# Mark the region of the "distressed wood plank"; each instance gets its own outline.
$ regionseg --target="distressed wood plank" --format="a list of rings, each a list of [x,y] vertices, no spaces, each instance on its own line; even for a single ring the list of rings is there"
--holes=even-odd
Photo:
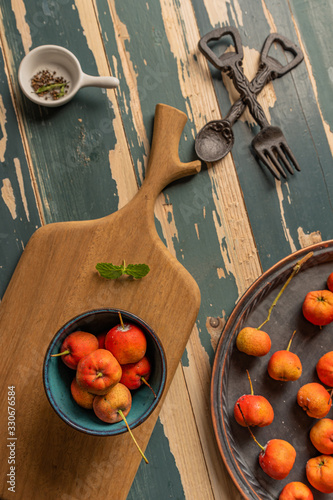
[[[221,252],[221,268],[225,270],[223,275],[232,277],[235,281],[240,295],[247,285],[239,280],[252,282],[260,271],[250,228],[248,223],[244,206],[240,203],[235,203],[241,196],[233,163],[230,156],[223,163],[223,176],[221,171],[222,161],[213,169],[207,169],[211,186],[206,188],[201,202],[203,210],[205,209],[205,224],[210,215],[217,238],[216,250]],[[190,2],[183,2],[179,8],[170,8],[168,2],[162,2],[162,14],[165,20],[165,27],[172,52],[176,59],[181,90],[187,104],[187,112],[192,118],[197,130],[204,124],[201,109],[214,111],[206,117],[207,121],[215,117],[216,103],[214,92],[200,92],[208,82],[202,66],[195,61],[193,55],[198,53],[197,45],[200,35],[198,31]],[[224,468],[215,446],[214,437],[207,427],[207,411],[209,407],[210,368],[209,357],[205,351],[208,343],[207,334],[201,331],[201,338],[195,330],[186,349],[189,361],[184,371],[206,459],[215,497],[228,498],[238,496],[228,475],[223,472]],[[177,203],[174,203],[173,217],[176,226],[181,235],[182,218],[177,217]],[[198,220],[198,237],[196,243],[202,239],[200,217],[197,213],[191,220],[194,229],[194,219]],[[199,322],[205,312],[205,306],[202,306]],[[211,281],[219,281],[217,268],[216,275]],[[204,236],[202,245],[207,245],[207,240]],[[176,31],[177,23],[181,28],[180,33]],[[182,252],[186,254],[182,244]],[[241,240],[243,245],[237,245]],[[202,255],[201,248],[198,255]],[[191,244],[193,250],[193,238]],[[205,336],[205,341],[201,340]]]
[[[320,233],[322,239],[329,239],[332,233],[331,214],[332,178],[332,157],[319,109],[313,95],[313,90],[306,66],[303,62],[300,66],[287,75],[273,83],[276,99],[273,106],[265,96],[260,96],[260,100],[269,110],[272,123],[281,127],[294,153],[301,165],[301,173],[288,178],[286,182],[275,182],[267,172],[259,167],[250,152],[249,145],[258,128],[239,121],[234,128],[236,146],[233,150],[233,155],[248,214],[262,265],[265,269],[284,256],[300,247],[303,236]],[[208,1],[203,3],[207,9],[210,29],[202,13],[203,4],[196,0],[192,0],[199,20],[199,27],[202,34],[219,25],[226,24],[236,25],[240,31],[244,46],[259,51],[267,35],[274,30],[299,43],[293,20],[290,15],[288,2],[255,2],[233,1],[227,2],[225,11],[226,17]],[[221,110],[226,110],[231,100],[221,86],[220,77],[212,70],[213,81],[218,97]],[[320,205],[308,213],[307,207],[315,203],[314,196],[315,192],[321,192],[323,197]],[[301,26],[298,33],[302,36]],[[280,244],[273,243],[278,239]]]
[[[29,238],[41,223],[39,210],[29,166],[25,155],[24,146],[16,119],[15,112],[12,102],[11,86],[3,56],[3,48],[1,44],[0,67],[0,171],[0,222],[0,296],[1,298],[7,286],[16,264]]]
[[[13,9],[9,3],[2,6],[3,15],[6,19],[5,36],[8,42],[7,57],[11,63],[9,69],[10,75],[13,80],[18,109],[21,111],[23,128],[27,131],[27,140],[39,192],[42,199],[45,221],[52,222],[59,220],[79,220],[101,216],[112,212],[118,208],[118,198],[116,194],[116,182],[111,176],[109,163],[110,151],[114,150],[118,140],[116,133],[123,132],[121,126],[116,130],[114,126],[116,119],[113,102],[109,100],[109,95],[101,89],[82,89],[67,106],[54,109],[38,107],[25,98],[19,90],[16,75],[19,63],[27,50],[39,45],[48,43],[63,44],[75,53],[82,62],[82,68],[86,73],[98,74],[95,58],[88,45],[75,3],[65,0],[62,5],[56,4],[41,9],[42,2],[24,3],[25,15],[22,20],[23,3],[19,1],[12,1]],[[32,40],[28,43],[14,31],[17,24]],[[128,156],[123,160],[130,176],[132,166]],[[96,22],[92,16],[96,29],[96,45],[100,38]],[[127,142],[120,138],[120,147]],[[103,49],[100,43],[99,53],[103,55]],[[122,147],[125,156],[127,148]]]
[[[197,47],[198,33],[193,30],[193,18],[189,17],[190,10],[190,4],[186,3],[183,11],[176,10],[174,6],[170,7],[167,3],[162,5],[162,15],[165,19],[164,28],[168,37],[168,41],[175,58],[176,58],[181,90],[186,93],[187,98],[187,114],[193,117],[194,113],[200,127],[200,120],[202,120],[199,110],[199,105],[202,98],[199,93],[200,85],[204,77],[203,73],[191,56],[193,53],[197,53]],[[224,195],[225,201],[225,206],[229,208],[230,215],[227,222],[232,221],[232,228],[226,227],[231,233],[228,239],[228,243],[232,244],[233,237],[238,230],[238,241],[243,243],[243,247],[241,244],[237,247],[238,255],[235,255],[231,250],[229,255],[234,259],[232,265],[225,261],[231,275],[233,271],[233,263],[239,266],[239,262],[244,262],[251,270],[251,265],[255,259],[251,259],[247,260],[248,255],[240,257],[244,249],[248,250],[245,242],[252,239],[251,231],[246,226],[246,215],[242,206],[235,203],[232,199],[228,198],[229,190],[224,190],[228,193]],[[214,459],[210,457],[210,462],[220,463],[220,458],[214,449],[214,438],[211,432],[209,439],[205,438],[204,446],[205,454],[209,455],[213,452]],[[202,435],[207,434],[205,431],[207,420],[206,405],[202,406],[199,405],[195,408],[197,420],[199,414],[201,419],[200,430]],[[146,67],[152,67],[156,58],[156,54],[151,54],[151,50],[145,55]],[[233,188],[232,192],[237,194],[237,179],[233,176],[225,175]],[[213,204],[213,194],[210,180],[206,178],[206,182],[211,186],[206,189],[207,195],[207,201]],[[171,202],[168,206],[170,209],[168,213],[171,215],[172,227],[177,227],[178,220],[173,221],[174,213],[174,206]],[[216,103],[213,92],[206,97],[210,100],[209,109],[216,108]],[[219,182],[213,185],[217,193],[215,197],[221,196],[221,191],[225,186]],[[158,219],[161,225],[164,236],[169,230],[163,230],[163,212],[157,208],[157,217],[161,212],[161,216]],[[205,378],[204,386],[207,394],[209,394],[209,369]],[[162,32],[160,25],[156,23],[158,19],[157,14],[154,20],[153,29],[157,31]],[[183,81],[181,71],[182,65],[186,66],[186,81]],[[241,278],[240,273],[234,272],[240,279],[248,279],[249,283],[254,279],[253,274],[250,278],[246,278],[246,274]],[[160,92],[160,87],[150,89],[151,96]],[[139,83],[144,80],[144,76],[140,77],[140,73],[138,77],[138,84],[139,90],[144,86]],[[217,484],[215,494],[218,494],[219,483],[220,479],[214,479]],[[139,101],[144,113],[145,111],[145,101]],[[145,26],[146,22],[142,21],[143,9],[141,12],[141,25]],[[214,215],[211,214],[213,227],[218,217],[214,220]],[[230,168],[229,170],[234,171],[232,161],[229,162]],[[131,36],[125,39],[130,47]],[[197,370],[198,366],[192,365],[191,370]],[[128,34],[130,26],[128,21],[126,24]],[[193,195],[190,194],[190,203],[193,203]],[[192,226],[192,231],[195,232],[195,222]],[[252,256],[256,256],[252,245]],[[255,276],[257,276],[259,268],[257,266]],[[131,53],[132,59],[135,59],[135,54]],[[184,205],[184,193],[182,193],[182,200]],[[183,217],[180,217],[180,225],[183,221]],[[152,7],[148,10],[151,16]],[[244,283],[239,285],[245,289]],[[244,228],[243,233],[243,237],[240,229]],[[137,105],[135,100],[133,107]],[[188,227],[184,228],[188,233]],[[196,215],[202,217],[201,213]],[[186,24],[186,31],[183,29]],[[204,357],[204,350],[201,355]],[[164,407],[161,414],[163,416]],[[217,200],[214,204],[218,205]],[[190,379],[191,374],[187,375]],[[178,14],[179,18],[177,22],[177,16]],[[170,199],[173,197],[167,195]],[[138,47],[134,47],[134,51]],[[173,98],[170,94],[169,98]],[[237,238],[233,239],[237,242]],[[213,477],[210,477],[211,482]],[[193,246],[193,239],[191,243]],[[166,404],[170,401],[168,399]],[[164,42],[164,38],[161,37]]]
[[[227,269],[225,273],[232,275],[232,282],[235,276],[240,280],[246,280],[239,284],[240,290],[245,290],[247,280],[249,285],[260,271],[260,266],[254,264],[257,256],[253,244],[251,249],[252,236],[247,221],[243,205],[234,202],[240,192],[237,192],[237,178],[235,177],[233,163],[229,160],[229,169],[225,172],[222,180],[215,181],[212,188],[212,182],[209,177],[209,173],[205,172],[205,181],[208,185],[205,191],[205,198],[202,208],[206,203],[215,206],[219,215],[214,215],[214,208],[210,215],[212,228],[219,225],[219,218],[223,210],[229,214],[227,222],[223,225],[223,229],[219,229],[223,234],[217,235],[217,247],[221,253],[225,251],[224,256],[228,254],[223,247],[218,244],[219,239],[227,240],[226,246],[231,245],[232,249],[228,255],[232,260],[230,264],[228,258],[224,259],[224,263],[220,263],[219,267]],[[166,48],[168,40],[173,55],[176,60],[181,96],[186,97],[186,112],[193,119],[194,115],[199,126],[203,123],[200,111],[202,107],[202,97],[199,92],[200,86],[205,76],[202,70],[192,57],[197,51],[198,32],[194,30],[193,18],[189,17],[191,10],[189,2],[184,4],[184,11],[164,2],[161,6],[164,25],[162,30],[158,16],[160,12],[156,11],[156,6],[149,5],[149,13],[143,8],[140,12],[140,22],[143,30],[147,24],[148,14],[154,19],[151,30],[161,33],[166,32],[167,40],[161,35],[160,42]],[[144,69],[153,67],[156,63],[160,48],[156,47],[156,53],[151,49],[145,53],[145,65],[142,70],[135,53],[139,50],[139,55],[143,53],[143,49],[137,45],[138,41],[135,38],[135,46],[131,49],[132,32],[135,36],[136,21],[126,17],[126,10],[122,3],[117,10],[118,16],[114,13],[112,17],[117,20],[116,25],[126,25],[126,46],[131,55],[131,59],[137,61],[138,75],[136,75],[139,98],[143,88],[146,74]],[[193,205],[193,195],[191,191],[187,197],[185,192],[181,191],[179,198],[169,194],[169,190],[166,191],[169,220],[169,229],[163,218],[163,209],[156,206],[156,214],[165,238],[171,228],[174,235],[173,240],[178,244],[175,229],[179,224],[182,230],[196,235],[195,223],[191,218],[191,223],[184,226],[184,219],[181,212],[177,212],[177,219],[174,211],[178,204],[171,202],[172,198],[182,202],[186,210],[186,202],[190,200],[188,206]],[[196,419],[201,421],[199,426],[201,435],[205,437],[204,448],[206,459],[211,463],[221,463],[221,459],[216,452],[214,438],[212,431],[207,437],[207,409],[206,402],[203,406],[200,398],[201,403],[195,407]],[[141,107],[142,113],[149,113],[149,108],[145,99],[139,101],[131,87],[131,100],[126,101],[126,107],[129,101],[134,108],[133,115],[137,110],[137,106]],[[177,106],[179,102],[175,100],[174,91],[177,81],[169,88],[173,89],[172,95],[163,89],[168,94],[163,98]],[[220,480],[217,476],[217,470],[214,479],[210,470],[210,479],[215,485],[215,495],[219,495]],[[216,108],[216,101],[213,92],[207,94],[207,99],[209,103],[208,109]],[[239,268],[241,264],[248,267],[251,276],[247,276],[246,271],[242,274],[234,270],[234,266]],[[204,389],[209,395],[210,373],[208,369],[205,376]],[[152,100],[154,95],[158,96],[161,90],[158,85],[150,87],[150,95]],[[178,254],[176,249],[177,258],[183,258],[185,263],[189,253],[182,250],[182,254]],[[171,59],[168,63],[164,60],[164,65],[170,73],[170,64],[176,65]],[[190,379],[192,371],[198,370],[198,365],[192,364],[188,376]],[[201,209],[195,216],[200,220],[204,216]],[[164,409],[170,401],[168,397],[161,414],[162,422]],[[220,199],[224,200],[223,209],[219,208]],[[215,281],[218,282],[218,274],[215,269]],[[204,349],[200,348],[203,359],[205,356]],[[210,340],[206,338],[206,344],[210,345]],[[183,471],[182,478],[189,472]],[[237,245],[237,240],[243,243],[243,245]],[[229,233],[226,238],[223,230]],[[118,20],[119,14],[123,14],[122,18]],[[182,73],[182,69],[185,65],[186,70]],[[182,74],[186,75],[186,80],[183,79]],[[191,242],[193,253],[193,236]],[[203,240],[203,246],[208,243]],[[214,204],[214,196],[216,192],[216,198]],[[171,433],[167,436],[172,439]],[[147,17],[143,18],[146,11]],[[169,250],[174,251],[169,245]],[[140,69],[144,72],[140,75]],[[236,253],[233,252],[236,245]],[[227,475],[226,481],[230,481]],[[200,343],[198,336],[196,340]],[[191,135],[195,135],[192,130]],[[187,480],[192,480],[186,476]],[[230,488],[234,488],[231,483]],[[179,463],[183,462],[180,458]],[[228,185],[226,190],[226,181]],[[248,259],[249,255],[253,257]],[[213,172],[216,174],[217,169]],[[195,235],[198,244],[198,239]],[[133,27],[131,32],[132,23]]]
[[[333,114],[332,101],[331,97],[333,88],[332,45],[331,25],[333,17],[333,8],[332,3],[324,0],[320,0],[315,3],[308,1],[303,2],[292,0],[290,3],[293,16],[300,43],[303,45],[306,56],[305,60],[315,96],[316,97],[328,140],[332,151],[333,149],[333,138],[332,134],[333,120]]]
[[[109,161],[111,173],[116,182],[118,197],[118,209],[122,208],[127,202],[131,200],[137,191],[138,185],[134,169],[129,167],[132,165],[132,159],[128,148],[127,141],[122,124],[119,108],[117,104],[117,94],[121,90],[116,88],[116,91],[106,89],[108,99],[112,105],[115,115],[114,122],[109,124],[113,128],[116,139],[115,147],[109,150]],[[90,2],[76,2],[76,6],[79,16],[81,25],[89,48],[93,53],[99,75],[112,75],[118,77],[117,72],[117,66],[108,61],[105,56],[104,48],[100,34],[95,11],[96,7]],[[112,35],[116,37],[116,32]]]
[[[92,218],[114,211],[131,198],[144,178],[149,153],[155,103],[165,102],[185,111],[189,118],[180,147],[180,154],[184,161],[194,158],[193,141],[196,133],[204,123],[225,114],[229,106],[237,97],[229,82],[209,66],[197,48],[198,38],[216,26],[234,24],[240,29],[245,48],[245,70],[250,79],[256,70],[261,46],[269,32],[278,31],[299,43],[306,53],[305,62],[291,74],[271,84],[259,98],[272,123],[280,125],[297,157],[302,163],[302,172],[281,183],[273,181],[267,173],[257,165],[249,150],[251,139],[258,129],[247,112],[234,127],[235,145],[232,154],[220,162],[208,166],[195,179],[173,183],[158,199],[155,209],[156,227],[166,246],[197,280],[202,294],[202,306],[174,386],[166,399],[157,428],[151,442],[153,455],[158,457],[159,444],[163,441],[163,456],[156,461],[157,471],[140,468],[128,499],[140,491],[148,500],[156,498],[156,483],[165,481],[164,498],[201,498],[205,487],[213,498],[236,498],[238,494],[226,473],[217,451],[212,430],[207,425],[208,391],[211,365],[222,326],[239,297],[262,271],[293,250],[332,236],[332,140],[329,108],[331,104],[325,91],[330,88],[330,49],[324,53],[323,45],[332,13],[329,3],[320,0],[320,7],[313,12],[313,2],[256,0],[250,3],[244,0],[187,0],[183,2],[115,0],[86,2],[63,0],[58,3],[36,2],[34,6],[20,0],[2,6],[6,57],[14,91],[18,91],[15,76],[20,58],[33,46],[58,40],[77,52],[85,63],[87,72],[115,74],[122,82],[118,90],[95,95],[95,90],[84,90],[71,105],[58,113],[38,115],[32,106],[20,98],[15,104],[32,176],[36,176],[37,187],[46,221]],[[172,410],[178,401],[191,414],[188,429]],[[199,444],[201,448],[191,469],[185,459]],[[30,180],[25,177],[25,189],[31,189],[30,203],[36,203]],[[20,199],[19,182],[11,179],[16,199]],[[208,323],[211,316],[221,318],[216,330]],[[201,472],[200,492],[193,490],[196,477]],[[50,132],[56,135],[57,149],[49,138]],[[15,242],[14,224],[10,221],[10,231]],[[34,226],[22,220],[21,229]],[[5,251],[8,266],[15,266]],[[65,121],[67,133],[58,129]],[[1,209],[8,215],[9,208],[5,203]],[[64,191],[65,183],[71,183],[71,190]],[[182,450],[179,440],[187,442]],[[316,202],[321,192],[321,204]]]
[[[189,405],[184,378],[181,384],[180,380],[176,386],[172,385],[172,390],[167,396],[162,409],[161,421],[166,422],[163,416],[165,410],[168,416],[167,425],[163,428],[170,443],[170,448],[175,458],[176,464],[180,472],[185,492],[187,483],[194,484],[199,473],[201,475],[203,487],[198,489],[196,494],[199,499],[204,489],[208,495],[211,487],[204,460],[200,451],[193,456],[191,452],[191,445],[193,441],[198,442],[197,429]],[[131,38],[128,23],[126,25],[126,38],[124,34],[124,24],[120,18],[115,4],[110,1],[109,6],[111,19],[116,29],[118,44],[118,52],[122,54],[122,59],[117,62],[118,76],[124,75],[127,86],[127,92],[125,93],[126,86],[124,82],[122,97],[119,101],[121,106],[127,109],[127,115],[131,109],[132,119],[128,124],[131,134],[134,125],[133,144],[139,146],[140,150],[145,147],[145,157],[149,156],[149,150],[142,112],[142,106],[148,102],[144,99],[139,99],[140,92],[144,92],[145,84],[135,83],[131,59],[133,55],[126,50],[124,44],[129,44]],[[155,213],[158,220],[163,239],[168,240],[169,229],[166,225],[166,214],[163,207],[164,197],[160,196],[155,207]],[[187,420],[186,426],[181,414],[169,410],[177,405],[186,410]],[[104,9],[100,9],[103,14],[101,21],[101,31],[105,33],[108,26],[105,18]],[[176,430],[183,430],[182,438],[183,444],[182,448],[177,446],[178,439]],[[110,61],[115,50],[107,39],[107,51]],[[185,467],[189,453],[193,457],[190,471]],[[161,467],[168,468],[169,457],[164,457],[168,460]],[[151,63],[147,53],[146,63],[149,68]],[[134,150],[133,157],[139,153]],[[141,169],[136,169],[139,176]],[[157,481],[156,472],[153,473]],[[173,252],[172,247],[167,247]],[[149,114],[152,108],[148,108]],[[99,10],[102,5],[98,4]]]

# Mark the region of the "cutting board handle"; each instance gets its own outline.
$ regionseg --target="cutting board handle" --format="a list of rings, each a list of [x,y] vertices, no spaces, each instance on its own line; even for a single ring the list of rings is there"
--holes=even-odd
[[[201,170],[201,162],[197,160],[187,163],[181,162],[178,151],[179,147],[180,138],[187,120],[186,114],[179,110],[170,106],[162,104],[157,104],[155,111],[155,115],[152,142],[148,165],[144,182],[139,192],[142,195],[146,195],[148,190],[151,198],[155,199],[164,188],[170,183],[183,177],[197,173]]]

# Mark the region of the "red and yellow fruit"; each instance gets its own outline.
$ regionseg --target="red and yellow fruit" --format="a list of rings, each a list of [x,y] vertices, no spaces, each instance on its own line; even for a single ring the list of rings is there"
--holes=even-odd
[[[283,381],[294,381],[301,377],[302,371],[302,365],[300,360],[298,356],[294,353],[290,351],[291,343],[296,332],[294,332],[289,342],[286,350],[280,350],[275,352],[271,357],[268,363],[267,370],[270,377],[276,380]]]
[[[327,281],[327,286],[329,290],[333,292],[333,272],[328,276]]]
[[[74,378],[71,384],[71,393],[73,398],[78,405],[86,409],[92,409],[93,407],[93,401],[95,397],[95,395],[90,393],[79,386],[76,380],[76,378]]]
[[[312,493],[308,486],[301,482],[294,481],[289,483],[284,487],[279,496],[279,500],[315,500]]]
[[[251,327],[244,327],[239,333],[236,340],[236,345],[239,351],[252,356],[261,357],[267,354],[271,347],[271,339],[267,333],[259,329]]]
[[[328,418],[323,418],[316,423],[310,430],[310,439],[315,448],[322,454],[328,455],[333,454],[333,420]]]
[[[332,401],[330,395],[323,385],[314,382],[303,385],[298,391],[297,396],[297,402],[302,409],[306,412],[308,416],[319,419],[326,417],[326,416],[330,410]]]
[[[252,426],[264,427],[271,424],[274,418],[274,411],[269,401],[263,396],[254,394],[252,383],[248,370],[247,371],[248,378],[249,380],[251,393],[241,396],[236,402],[234,406],[234,416],[237,422],[243,427]]]
[[[330,351],[325,354],[321,357],[317,363],[316,368],[317,373],[318,377],[323,384],[329,386],[329,387],[333,387],[333,351]]]
[[[259,455],[259,463],[263,471],[272,478],[277,480],[281,480],[287,477],[294,465],[296,457],[296,450],[289,442],[279,439],[273,439],[269,441]]]
[[[147,381],[149,380],[151,372],[151,364],[148,358],[145,356],[136,363],[132,363],[121,365],[122,371],[122,377],[120,381],[123,384],[131,390],[135,390],[139,388],[143,384],[150,386]]]
[[[315,325],[321,326],[325,326],[333,321],[333,292],[326,290],[320,290],[316,291],[310,291],[306,296],[303,303],[302,307],[302,311],[305,318],[310,322]]]
[[[131,409],[132,401],[131,393],[127,387],[120,383],[118,383],[109,390],[107,394],[94,397],[93,409],[97,417],[101,420],[108,423],[115,423],[121,421],[122,417],[119,411],[120,409],[125,417],[126,417]]]
[[[144,332],[140,328],[133,324],[126,324],[122,323],[112,328],[107,334],[105,340],[105,349],[109,350],[115,357],[121,365],[131,363],[135,363],[142,359],[146,352],[147,342]]]
[[[120,381],[122,374],[121,366],[113,355],[108,350],[102,349],[98,349],[86,356],[79,361],[76,374],[76,379],[80,387],[94,394],[99,395],[105,394]]]
[[[76,370],[79,361],[85,356],[89,354],[98,348],[98,341],[95,335],[87,332],[81,331],[77,331],[68,335],[64,340],[60,348],[60,352],[56,354],[52,354],[51,357],[61,356],[62,361],[70,368]]]
[[[312,458],[307,462],[306,467],[306,475],[308,480],[311,485],[319,491],[326,494],[333,493],[333,457],[328,455],[320,455],[320,456]]]

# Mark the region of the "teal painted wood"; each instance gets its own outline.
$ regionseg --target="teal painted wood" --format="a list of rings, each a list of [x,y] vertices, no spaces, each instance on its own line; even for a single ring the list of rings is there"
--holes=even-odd
[[[28,166],[10,95],[8,83],[5,72],[3,56],[1,51],[0,56],[0,96],[2,101],[4,122],[0,130],[0,139],[3,153],[0,160],[0,188],[1,192],[0,201],[0,299],[7,286],[19,258],[27,242],[34,231],[40,224],[40,220]]]
[[[170,500],[182,500],[185,498],[177,467],[170,453],[168,442],[165,438],[162,425],[159,419],[158,419],[145,453],[150,463],[147,465],[142,461],[140,465],[129,494],[126,500],[142,500],[140,499],[151,500],[161,499]],[[160,473],[160,463],[169,468],[163,470],[163,474]]]
[[[22,95],[22,102],[30,151],[39,191],[41,195],[46,223],[58,221],[90,219],[100,217],[113,212],[118,209],[118,198],[115,181],[111,177],[108,152],[115,147],[116,140],[113,128],[114,113],[112,105],[103,89],[87,88],[81,90],[67,106],[56,108],[44,108],[37,106]],[[32,42],[31,49],[42,44],[60,44],[71,50],[78,57],[84,72],[94,75],[98,74],[95,60],[86,40],[74,2],[66,0],[57,3],[40,1],[34,2],[26,2],[26,22],[30,27]],[[5,35],[12,50],[16,72],[24,53],[21,39],[16,33],[16,20],[8,2],[2,8],[6,23]]]
[[[178,237],[173,239],[176,256],[195,278],[200,287],[202,295],[202,303],[197,322],[201,341],[212,362],[214,355],[211,340],[205,328],[206,318],[210,315],[221,315],[222,307],[231,311],[237,298],[237,290],[233,276],[229,276],[220,251],[220,242],[217,236],[213,216],[214,208],[213,187],[205,166],[199,175],[173,183],[164,190],[166,202],[172,206],[174,220],[178,231]],[[135,69],[141,109],[148,139],[151,140],[155,104],[161,102],[175,107],[187,113],[178,78],[177,62],[170,49],[159,4],[154,1],[116,1],[116,12],[128,33],[125,45]],[[160,453],[161,445],[165,451],[169,447],[162,435],[157,440],[155,428],[149,443],[149,449],[158,467],[140,467],[129,494],[129,499],[137,497],[137,493],[143,492],[146,500],[156,500],[156,485],[165,484],[165,488],[159,489],[158,498],[165,500],[172,498],[184,498],[173,492],[181,488],[179,474],[174,468],[174,459],[171,453]],[[130,108],[131,96],[122,76],[122,62],[116,55],[118,74],[121,82],[118,102],[122,113],[122,117],[134,164],[142,163],[142,148],[138,143],[137,133],[133,128],[133,119]],[[116,52],[109,34],[111,18],[107,14],[107,3],[98,2],[98,8],[101,30],[109,61]],[[194,124],[189,120],[185,127],[179,150],[180,157],[184,162],[195,158],[193,136]],[[223,269],[228,279],[219,280],[216,268]],[[195,223],[199,226],[200,239],[196,236]],[[156,222],[160,237],[164,239],[157,220]],[[185,353],[182,360],[185,366],[188,362]],[[145,35],[138,37],[138,26]],[[133,11],[137,11],[138,15],[133,17]],[[205,206],[206,218],[203,213]]]
[[[118,52],[110,10],[106,0],[102,0],[97,3],[97,14],[101,29],[103,41],[112,72],[120,79],[120,85],[117,93],[119,105],[132,158],[138,185],[142,183],[142,172],[144,172],[144,161],[146,153],[144,144],[140,142],[134,124],[134,119],[131,106],[131,96],[129,87],[124,74],[123,62]],[[147,6],[144,2],[125,1],[116,3],[116,10],[120,20],[125,24],[130,36],[134,33],[134,38],[125,41],[125,48],[132,54],[132,47],[136,46],[138,53],[134,54],[132,59],[135,70],[140,71],[143,64],[143,59],[151,49],[147,50],[147,46],[151,41],[152,27],[148,25]],[[168,74],[159,61],[155,60],[153,66],[147,64],[146,72],[141,82],[138,74],[138,82],[137,87],[140,98],[140,104],[144,107],[147,103],[151,103],[149,115],[144,117],[148,136],[151,141],[152,134],[155,105],[151,98],[151,93],[156,87],[160,86],[162,81]],[[138,36],[138,27],[140,27],[140,36]]]
[[[333,105],[332,101],[333,83],[333,66],[332,62],[333,58],[332,35],[333,5],[329,0],[317,0],[316,2],[309,0],[290,0],[291,8],[297,24],[301,32],[303,42],[310,60],[312,69],[316,82],[319,102],[324,120],[329,124],[331,131],[333,127]]]
[[[177,68],[176,61],[170,51],[159,4],[154,1],[133,0],[124,2],[121,0],[116,2],[116,11],[121,23],[125,24],[129,36],[125,43],[136,71],[137,83],[141,109],[147,136],[151,142],[155,107],[157,103],[164,103],[186,112],[186,108],[177,77]],[[158,421],[150,439],[147,451],[151,466],[145,467],[145,463],[140,466],[127,499],[144,498],[148,500],[185,499],[180,477],[166,438]],[[118,101],[122,116],[123,122],[138,180],[140,183],[140,172],[136,166],[143,165],[145,150],[138,140],[137,133],[133,126],[133,118],[130,105],[131,96],[123,74],[122,62],[117,53],[113,38],[108,35],[113,30],[111,17],[108,13],[108,2],[98,2],[98,15],[107,55],[112,68],[116,57],[117,75],[120,80],[120,89],[118,93]],[[181,226],[182,241],[174,240],[177,256],[184,266],[193,273],[194,268],[188,265],[185,257],[190,246],[199,259],[200,252],[193,245],[195,235],[193,220],[189,220],[189,214],[201,217],[203,199],[194,203],[191,187],[196,180],[196,177],[176,182],[163,192],[174,208],[181,202],[183,212]],[[189,161],[195,158],[193,141],[189,139],[193,125],[189,121],[185,127],[179,150],[182,161]],[[157,219],[156,226],[161,239],[165,240]],[[145,35],[138,37],[138,26]],[[133,16],[133,11],[137,12],[137,16]],[[187,231],[191,231],[190,238]],[[208,342],[206,347],[211,348]]]
[[[319,231],[323,240],[333,237],[332,207],[332,157],[304,61],[300,66],[274,83],[277,99],[274,108],[270,110],[272,124],[280,126],[301,166],[302,171],[282,182],[280,188],[264,168],[260,168],[251,154],[249,146],[253,137],[259,129],[257,126],[252,129],[240,121],[234,126],[235,144],[232,152],[239,177],[250,221],[263,269],[267,269],[281,258],[300,247],[299,231],[308,234]],[[229,17],[229,25],[235,25],[234,19],[238,6],[243,14],[238,26],[244,45],[260,51],[265,39],[271,31],[261,1],[257,0],[250,3],[244,0],[235,2],[231,0],[230,5],[233,15]],[[288,2],[266,1],[266,5],[273,18],[277,31],[297,43],[297,36],[288,9]],[[225,115],[230,103],[228,96],[222,98],[221,81],[215,70],[212,75],[221,110]],[[193,0],[200,30],[202,35],[211,30],[214,26],[207,27],[207,19],[202,14],[204,6],[199,0]],[[316,19],[310,18],[314,25],[313,32],[320,29],[327,12],[323,11]],[[300,14],[299,27],[302,36],[306,36],[307,24],[302,25],[302,17]],[[317,74],[326,70],[321,66],[320,59],[317,63]],[[328,46],[332,45],[332,36],[326,31]],[[319,50],[319,45],[314,43],[313,53]],[[318,192],[322,198],[318,204]],[[302,2],[297,2],[301,11]]]
[[[126,2],[115,1],[115,9],[120,21],[125,25],[129,36],[125,41],[125,48],[129,53],[136,73],[137,89],[147,137],[151,143],[155,107],[157,103],[164,103],[175,107],[186,113],[186,106],[181,92],[177,75],[177,61],[171,52],[165,31],[160,4],[154,1],[147,2],[143,1],[126,0]],[[133,126],[133,117],[131,107],[131,98],[130,91],[124,77],[122,63],[114,43],[114,38],[109,36],[113,29],[107,1],[103,0],[97,3],[98,14],[103,40],[112,70],[116,70],[121,83],[118,94],[118,100],[134,164],[139,179],[140,173],[136,166],[142,163],[146,152],[142,144],[138,142],[137,132]],[[181,140],[179,152],[181,159],[188,161],[196,159],[192,140],[185,140],[190,136],[193,126],[189,123],[185,126],[184,135]]]

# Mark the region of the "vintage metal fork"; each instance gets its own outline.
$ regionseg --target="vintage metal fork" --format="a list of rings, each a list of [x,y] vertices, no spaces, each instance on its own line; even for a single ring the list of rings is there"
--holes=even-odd
[[[256,95],[242,69],[243,50],[240,36],[238,30],[233,27],[225,27],[216,29],[206,35],[200,40],[199,45],[200,50],[211,63],[221,71],[226,72],[232,79],[236,89],[240,94],[244,102],[249,108],[251,114],[261,128],[260,132],[253,139],[251,145],[258,159],[268,168],[275,178],[280,179],[280,176],[286,177],[285,169],[292,175],[295,169],[300,171],[300,167],[287,142],[280,128],[270,125],[262,108],[257,99]],[[217,57],[213,51],[208,47],[208,42],[212,40],[219,40],[226,35],[230,35],[233,39],[235,50],[234,52],[225,52],[221,56]]]

